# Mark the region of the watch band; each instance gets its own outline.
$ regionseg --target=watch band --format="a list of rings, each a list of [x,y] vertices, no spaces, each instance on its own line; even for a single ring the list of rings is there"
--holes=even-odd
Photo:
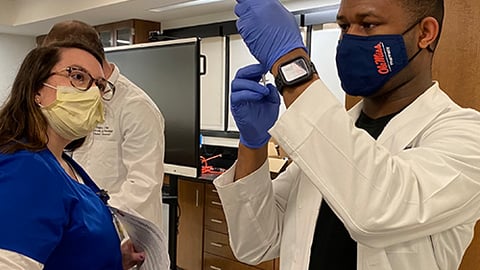
[[[283,81],[278,74],[275,78],[275,85],[277,89],[281,96],[282,94],[283,96],[283,89],[285,86],[284,82]]]

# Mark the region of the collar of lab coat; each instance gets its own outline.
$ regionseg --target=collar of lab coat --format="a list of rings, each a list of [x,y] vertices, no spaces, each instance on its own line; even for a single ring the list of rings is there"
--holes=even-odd
[[[376,141],[390,149],[392,154],[397,153],[409,147],[409,145],[416,136],[451,103],[448,102],[449,98],[439,87],[438,82],[433,82],[435,83],[413,102],[393,118],[387,125]],[[361,101],[348,111],[354,121],[358,118],[362,108],[363,108],[363,101]]]
[[[114,68],[112,72],[112,73],[108,79],[111,83],[116,84],[117,81],[120,75],[120,72],[118,66],[116,66],[116,65],[112,63]]]

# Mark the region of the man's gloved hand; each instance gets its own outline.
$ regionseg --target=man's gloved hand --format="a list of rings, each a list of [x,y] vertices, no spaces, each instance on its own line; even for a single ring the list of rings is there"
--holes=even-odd
[[[306,49],[301,36],[299,28],[293,15],[277,0],[237,0],[238,3],[235,7],[235,13],[239,18],[237,22],[237,28],[243,39],[253,56],[262,64],[266,71],[271,69],[273,65],[280,57],[297,48],[301,48]]]
[[[244,145],[250,148],[259,148],[268,142],[270,138],[268,131],[273,125],[278,118],[280,101],[280,97],[277,90],[273,85],[269,84],[265,86],[259,83],[264,71],[264,67],[260,64],[249,65],[237,71],[236,78],[232,81],[231,98],[231,111],[240,132],[240,142]]]

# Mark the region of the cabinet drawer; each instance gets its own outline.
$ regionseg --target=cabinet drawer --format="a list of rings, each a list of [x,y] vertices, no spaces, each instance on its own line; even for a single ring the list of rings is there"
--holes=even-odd
[[[222,207],[220,198],[219,197],[218,193],[213,184],[206,184],[205,195],[207,202],[206,206],[212,206],[210,207],[220,208]]]
[[[226,258],[233,260],[235,260],[234,256],[229,245],[228,235],[221,233],[205,230],[204,239],[204,251],[213,254]]]
[[[220,198],[219,199],[218,195],[210,193],[207,192],[206,197],[206,207],[210,207],[224,210],[223,209]]]
[[[226,219],[222,208],[214,207],[207,205],[205,208],[205,219],[204,224],[206,229],[226,234],[228,233],[227,228]]]
[[[245,264],[235,261],[230,260],[217,256],[208,253],[204,253],[204,270],[256,270],[260,269],[269,270],[273,270],[273,262],[270,262],[269,267],[270,268],[259,268]]]
[[[204,248],[204,252],[208,253],[208,255],[215,255],[220,258],[224,260],[233,260],[231,261],[239,263],[234,256],[229,245],[228,235],[210,231],[205,230]],[[270,270],[274,269],[274,260],[270,261],[264,262],[256,266],[252,269],[256,269]],[[241,263],[240,264],[244,266],[249,266]],[[252,268],[240,268],[243,269],[250,269]],[[203,268],[207,270],[210,268]],[[225,269],[231,269],[229,268],[222,268]]]

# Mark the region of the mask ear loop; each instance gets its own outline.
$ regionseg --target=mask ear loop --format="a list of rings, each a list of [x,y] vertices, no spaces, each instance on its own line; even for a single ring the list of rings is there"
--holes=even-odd
[[[424,19],[425,18],[422,18],[418,20],[404,31],[402,34],[402,36],[409,32],[410,31]],[[408,61],[409,63],[418,56],[423,49],[421,47],[413,56],[408,59]],[[426,48],[429,52],[433,53],[434,52],[434,48],[433,50],[430,45]]]
[[[402,36],[404,35],[413,29],[416,25],[420,23],[424,18],[420,18],[422,19],[417,20],[414,24],[407,28],[402,34]],[[420,52],[423,49],[419,49],[419,51],[413,56],[409,59],[409,62],[415,58]],[[434,49],[433,49],[430,44],[426,49],[430,52],[433,53],[434,53]]]
[[[420,52],[424,49],[419,48],[421,49],[417,49],[419,50],[410,58],[408,60],[409,63],[420,54]]]
[[[416,21],[410,26],[401,34],[402,36],[409,32],[417,25],[425,19],[425,17],[421,17],[423,18],[419,19]]]

